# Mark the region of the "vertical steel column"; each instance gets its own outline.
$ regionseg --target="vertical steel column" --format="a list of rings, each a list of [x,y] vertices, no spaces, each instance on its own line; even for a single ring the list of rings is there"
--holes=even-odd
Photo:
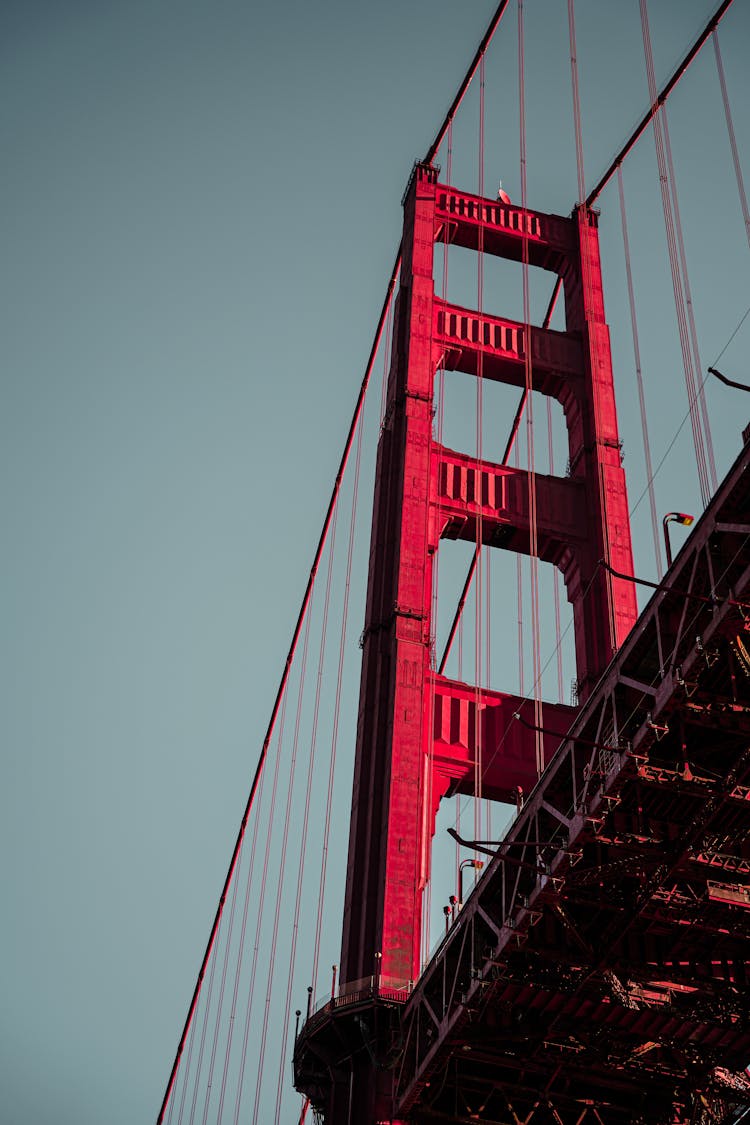
[[[389,376],[386,411],[378,452],[363,657],[341,964],[342,984],[371,976],[378,953],[381,983],[403,983],[417,976],[420,965],[421,905],[427,870],[429,841],[425,839],[427,777],[424,726],[424,701],[430,658],[430,616],[433,546],[429,541],[429,482],[434,380],[432,342],[434,218],[436,170],[418,164],[406,193],[401,284],[396,305],[393,358]]]
[[[566,325],[568,332],[580,333],[583,344],[583,368],[580,395],[580,418],[568,420],[571,475],[585,479],[587,506],[584,545],[566,576],[569,600],[573,603],[580,702],[584,700],[637,619],[637,603],[634,583],[611,577],[599,563],[602,559],[621,574],[633,574],[633,563],[627,493],[618,429],[609,334],[605,316],[596,213],[582,206],[577,208],[574,217],[577,239],[577,260],[571,261],[564,275],[565,286]]]

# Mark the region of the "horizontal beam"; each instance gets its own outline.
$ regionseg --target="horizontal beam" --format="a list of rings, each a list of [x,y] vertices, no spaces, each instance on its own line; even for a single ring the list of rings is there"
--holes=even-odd
[[[566,259],[575,252],[575,225],[571,219],[522,208],[457,190],[446,185],[438,184],[436,196],[436,240],[508,259],[523,262],[524,244],[528,246],[529,265],[561,273]]]
[[[431,752],[433,769],[439,780],[436,790],[447,796],[457,793],[474,793],[478,738],[480,747],[483,796],[493,800],[515,802],[518,789],[528,796],[538,779],[535,757],[535,738],[529,729],[514,719],[515,714],[522,713],[533,720],[534,702],[511,694],[477,689],[473,686],[438,675],[432,675],[426,697],[432,709],[431,726],[433,736]],[[551,731],[566,732],[577,713],[577,709],[560,704],[543,703],[544,720]],[[543,741],[545,763],[550,761],[560,742],[560,738],[551,733]]]
[[[507,548],[520,553],[530,553],[529,527],[529,473],[525,470],[484,461],[435,445],[433,449],[432,500],[440,537],[475,542],[481,525],[482,544]],[[575,545],[587,540],[586,491],[583,480],[535,474],[537,553],[542,560],[555,563]]]
[[[435,367],[442,363],[446,369],[477,375],[481,371],[483,377],[521,387],[525,387],[526,327],[521,323],[477,312],[436,299],[433,304],[433,342]],[[572,381],[580,379],[583,369],[583,356],[580,341],[570,334],[532,326],[530,330],[530,348],[534,379],[534,389],[563,401],[570,396]]]

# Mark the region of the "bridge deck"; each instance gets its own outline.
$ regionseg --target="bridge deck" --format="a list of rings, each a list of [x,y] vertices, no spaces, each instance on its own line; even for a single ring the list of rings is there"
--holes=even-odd
[[[295,1083],[334,1124],[351,1118],[359,1084],[375,1083],[389,1120],[581,1125],[591,1123],[736,1121],[750,1101],[750,1084],[744,1069],[750,1061],[750,588],[750,445],[746,445],[666,577],[579,715],[412,992],[383,989],[374,977],[365,990],[333,1000],[304,1025],[295,1045]]]
[[[580,715],[401,1011],[401,1054],[396,1075],[398,1116],[414,1121],[693,1121],[697,1099],[729,1121],[735,1106],[750,1103],[750,1085],[742,1072],[750,1059],[750,478],[747,445]]]

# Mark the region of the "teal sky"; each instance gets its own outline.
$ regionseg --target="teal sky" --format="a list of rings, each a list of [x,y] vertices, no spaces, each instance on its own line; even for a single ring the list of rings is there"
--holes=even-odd
[[[3,584],[1,843],[4,987],[0,1015],[0,1117],[20,1125],[130,1125],[155,1119],[260,746],[400,232],[400,200],[412,162],[426,150],[496,5],[492,0],[430,0],[262,4],[250,0],[5,0],[0,15],[0,140],[2,163],[0,309]],[[710,47],[669,108],[704,371],[719,354],[750,303],[750,262]],[[645,138],[625,170],[654,460],[663,455],[686,411],[652,144]],[[593,183],[648,104],[636,2],[578,0],[577,15],[587,182]],[[568,214],[576,198],[565,4],[527,0],[529,205]],[[616,189],[602,196],[602,256],[631,500],[638,500],[644,480]],[[514,18],[509,18],[487,63],[486,180],[489,195],[500,177],[514,200],[519,197]],[[722,25],[721,40],[743,167],[750,177],[749,8],[738,1]],[[657,75],[663,82],[716,5],[705,0],[651,0]],[[660,509],[699,510],[686,425],[657,480]],[[712,385],[708,390],[720,474],[738,452],[747,405]],[[454,181],[476,191],[476,97],[472,92],[454,133]],[[355,708],[364,581],[361,565],[353,604],[346,687],[349,713]],[[654,575],[646,502],[634,516],[637,570]],[[749,320],[723,356],[728,374],[746,381]],[[519,317],[519,292],[488,268],[499,312]],[[367,557],[371,481],[364,471],[358,539],[360,563]],[[457,397],[454,441],[469,440],[474,401]],[[324,965],[338,956],[338,914],[331,905]],[[449,280],[458,301],[472,282],[459,259]],[[510,420],[499,396],[495,441],[501,446]],[[348,830],[340,822],[334,844],[340,871]],[[351,771],[351,727],[339,750]],[[367,416],[377,430],[377,401]]]

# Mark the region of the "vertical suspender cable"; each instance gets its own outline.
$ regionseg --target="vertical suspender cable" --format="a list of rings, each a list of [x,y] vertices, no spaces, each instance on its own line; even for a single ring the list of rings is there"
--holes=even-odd
[[[238,983],[244,945],[244,939],[251,885],[255,867],[255,856],[261,816],[261,810],[266,776],[265,770],[261,777],[258,793],[258,806],[254,820],[250,857],[247,876],[240,944],[237,956],[237,961],[230,1027],[230,1035],[233,1024]],[[194,1123],[199,1084],[203,1061],[208,1020],[212,997],[217,957],[213,956],[211,962],[199,1050],[199,1054],[190,1113],[190,1125]],[[214,1030],[211,1058],[203,1120],[205,1121],[208,1109],[219,1030],[219,1018],[217,1018]],[[281,752],[285,716],[286,694],[280,720],[277,758]],[[226,968],[222,974],[222,985],[219,1002],[219,1016],[223,999],[223,991],[226,978]],[[229,954],[230,940],[228,936],[224,959],[225,965]],[[238,889],[239,883],[237,877],[234,884]],[[230,922],[234,915],[233,909],[230,914]],[[236,894],[233,887],[233,899]]]
[[[663,567],[659,526],[656,505],[652,463],[642,371],[633,282],[622,170],[619,166],[617,172],[625,262],[637,383],[649,499],[656,565],[659,581],[663,575]]]
[[[258,902],[254,945],[248,996],[246,1007],[243,1040],[240,1056],[240,1066],[238,1082],[238,1097],[241,1093],[247,1054],[247,1046],[259,957],[262,927],[275,819],[275,810],[278,787],[282,740],[280,731],[279,742],[279,751],[274,770],[271,799]],[[311,619],[308,613],[305,623],[296,710],[294,733],[289,774],[289,787],[287,791],[287,808],[291,799],[293,789],[299,730],[309,646]],[[222,1121],[230,1051],[226,1051],[217,1118],[217,1125]]]
[[[569,47],[576,162],[578,201],[584,206],[585,194],[585,173],[577,57],[574,0],[568,0],[568,13]],[[556,568],[554,580],[555,617],[556,623],[558,691],[560,703],[563,699],[562,676],[562,658],[560,644],[560,607],[559,574]],[[551,405],[548,401],[548,417],[550,452],[550,461],[553,455],[551,429]],[[585,278],[581,278],[585,288]]]
[[[442,447],[443,437],[445,394],[445,358],[443,354],[438,365],[437,379],[436,435],[438,444]],[[450,226],[446,221],[443,228],[443,249],[441,291],[441,301],[447,302],[448,296],[449,236]],[[432,618],[433,628],[436,628],[438,610],[439,568],[440,552],[436,551],[433,566]],[[452,122],[447,137],[447,158],[446,183],[450,186],[452,171]],[[438,529],[441,525],[440,512],[441,496],[438,489]]]
[[[363,427],[360,423],[355,458],[355,470],[353,484],[345,581],[336,690],[333,719],[332,739],[324,829],[321,869],[318,897],[318,906],[314,941],[312,978],[313,996],[316,995],[322,925],[325,912],[325,904],[328,856],[333,796],[338,743],[340,712],[345,658],[352,565],[353,560],[362,447]]]
[[[573,0],[568,1],[570,53],[574,126],[576,139],[576,156],[578,191],[580,203],[577,213],[580,226],[582,220],[588,225],[588,209],[585,199],[585,182],[581,116],[575,31],[574,6]],[[581,240],[581,275],[584,303],[584,317],[588,318],[588,311],[594,309],[594,297],[589,254]],[[607,574],[605,579],[608,589],[608,597],[610,642],[613,650],[616,646],[616,629],[613,592],[611,575]],[[594,402],[594,413],[597,418],[601,417],[599,383],[592,371],[592,391]],[[606,511],[606,499],[604,493],[604,484],[601,472],[597,471],[597,486],[600,498],[600,510],[603,515]],[[609,557],[609,527],[605,518],[602,530],[605,556]]]
[[[477,305],[480,338],[477,356],[476,403],[476,446],[477,450],[474,486],[474,502],[476,506],[476,541],[477,581],[475,585],[475,629],[474,644],[475,654],[474,667],[475,679],[474,724],[474,821],[475,840],[482,839],[481,801],[482,797],[482,685],[482,631],[483,569],[482,470],[483,448],[483,332],[482,328],[484,256],[484,229],[481,213],[478,234],[477,275]],[[484,120],[485,64],[483,55],[480,65],[479,108],[478,195],[482,200],[484,189]]]
[[[568,0],[568,13],[570,58],[574,124],[578,196],[579,203],[583,203],[585,199],[585,181],[581,118],[578,76],[575,24],[574,0]]]
[[[454,640],[458,631],[469,590],[474,577],[476,566],[476,549],[471,561],[442,656],[438,668],[438,674],[443,673]],[[515,448],[516,450],[515,468],[519,466],[517,453],[516,440],[528,397],[527,391],[524,389],[518,404],[505,449],[499,464],[503,466],[507,465]],[[558,276],[548,306],[542,326],[543,330],[548,328],[562,287],[562,278]],[[459,663],[458,678],[461,679],[461,669]]]
[[[207,1116],[213,1087],[213,1077],[221,1025],[221,1018],[226,986],[227,971],[230,957],[231,942],[235,915],[238,886],[238,880],[234,879],[232,885],[231,901],[223,956],[218,999],[213,1031],[212,1044],[202,1120],[202,1125],[206,1125]]]
[[[280,909],[280,891],[283,886],[286,867],[286,854],[299,744],[311,626],[311,619],[309,614],[306,620],[291,753],[281,849],[278,865],[277,894],[274,916],[272,948],[268,963],[273,968]],[[260,937],[270,856],[271,833],[269,824],[269,833],[266,844],[261,891],[258,909],[258,919],[248,1002],[246,1008],[240,1067],[235,1098],[234,1121],[238,1121],[244,1083],[245,1066],[248,1052],[247,1048],[253,1008],[255,979],[259,960]],[[335,531],[336,511],[332,523],[332,536]],[[217,1125],[221,1125],[221,1110],[217,1118]],[[267,1024],[263,1020],[263,1032]],[[224,1094],[224,1086],[222,1086],[222,1099]]]
[[[553,576],[553,589],[556,645],[555,651],[556,655],[557,682],[558,690],[558,702],[563,703],[564,697],[562,656],[561,647],[561,617],[560,594],[560,571],[555,565]],[[552,420],[552,406],[551,399],[548,395],[546,403],[548,439],[548,466],[550,475],[554,477],[554,454]]]
[[[238,941],[232,993],[232,1007],[229,1011],[229,1023],[224,1054],[224,1072],[220,1096],[217,1119],[222,1119],[227,1075],[231,1054],[237,1008],[237,998],[240,993],[240,981],[243,967],[247,929],[247,916],[249,916],[251,896],[254,890],[255,858],[260,825],[260,807],[253,828],[253,837],[250,853],[242,912],[242,923],[240,927],[240,937]],[[265,895],[266,874],[268,876],[268,855],[271,844],[271,833],[273,829],[275,802],[278,786],[284,722],[286,718],[286,699],[284,699],[281,721],[279,725],[279,749],[273,775],[273,787],[265,847],[266,857],[263,867],[260,895],[260,908],[256,918],[260,925]],[[262,802],[265,779],[264,771],[259,788],[259,803]],[[240,881],[240,868],[237,868],[235,887]],[[255,941],[256,947],[259,940],[256,935]]]
[[[701,50],[707,40],[732,5],[733,0],[722,0],[700,34],[656,97],[651,100],[648,108],[632,133],[613,159],[608,167],[589,194],[586,200],[587,207],[592,207],[604,189],[647,128],[659,110],[665,103]]]
[[[255,859],[261,816],[261,812],[266,776],[265,770],[261,777],[258,793],[258,807],[254,822],[243,913],[242,934],[238,955],[233,1010],[236,1003],[236,992],[241,965],[247,914],[251,885],[255,869]],[[212,957],[206,1001],[206,1007],[201,1034],[198,1063],[190,1115],[190,1125],[194,1125],[194,1121],[199,1081],[202,1066],[209,1009],[210,1009],[217,957]],[[285,692],[279,724],[277,762],[283,743],[287,696]],[[212,1058],[215,1058],[215,1035]],[[271,811],[268,820],[273,820]],[[275,775],[278,776],[278,765]]]
[[[181,1056],[194,1015],[206,970],[214,944],[225,902],[242,846],[249,816],[251,811],[297,647],[310,602],[319,564],[327,538],[360,415],[362,411],[371,375],[401,263],[401,247],[399,246],[384,300],[370,353],[356,401],[352,418],[314,557],[313,562],[266,732],[220,897],[168,1082],[157,1119],[157,1125],[161,1125],[180,1063]]]
[[[562,650],[560,582],[561,578],[559,568],[555,565],[553,577],[553,588],[555,623],[555,633],[556,643],[555,648],[558,691],[558,702],[563,703],[564,699]],[[548,395],[547,405],[548,447],[549,471],[550,475],[554,475],[554,451],[552,421],[552,400]],[[552,318],[558,297],[562,287],[562,278],[558,275],[542,327],[548,328]],[[524,401],[526,393],[524,390]]]
[[[482,507],[484,503],[483,472],[479,472],[477,481],[479,510],[479,530],[478,541],[480,576],[480,584],[477,590],[477,603],[480,626],[478,637],[478,653],[480,658],[477,681],[479,710],[482,711],[482,687],[490,688],[490,607],[491,550],[483,550],[483,516]],[[486,64],[483,58],[480,74],[479,196],[484,201],[485,191],[485,112]],[[491,838],[489,827],[490,801],[485,799],[484,810],[484,826],[482,826],[482,807],[485,746],[483,736],[483,728],[480,717],[479,729],[480,739],[477,756],[479,779],[478,797],[480,838]],[[480,302],[479,308],[480,320],[484,313],[484,225],[488,218],[486,206],[482,201],[480,217],[478,267]],[[481,444],[479,458],[483,463],[484,435],[483,408],[484,404],[484,365],[483,352],[479,354],[479,374],[482,390],[479,428]],[[482,329],[481,345],[485,343]],[[480,586],[483,577],[484,589]],[[481,647],[484,640],[484,653]]]
[[[194,1021],[190,1034],[188,1045],[188,1050],[183,1083],[178,1118],[178,1125],[182,1124],[186,1096],[190,1075],[190,1069],[194,1043],[196,1026]]]
[[[166,1108],[169,1102],[187,1037],[193,1020],[206,970],[214,945],[229,888],[241,849],[248,820],[253,804],[299,639],[307,612],[321,556],[327,540],[330,524],[368,387],[401,263],[401,250],[399,246],[365,371],[355,405],[353,414],[313,562],[271,714],[227,872],[167,1084],[157,1118],[157,1125],[162,1125]],[[471,64],[425,157],[427,164],[433,160],[458,110],[479,64],[505,13],[509,0],[500,0]]]
[[[712,34],[718,75],[720,84],[728,133],[734,166],[744,223],[749,246],[750,246],[750,212],[746,195],[742,170],[740,162],[725,76],[717,31],[715,28]]]
[[[708,475],[712,493],[716,491],[718,484],[710,422],[701,376],[702,371],[692,297],[688,271],[674,165],[669,131],[666,105],[661,113],[674,216],[675,231],[684,292],[686,313],[692,347],[698,402],[702,419],[706,449]]]
[[[291,941],[287,971],[287,980],[280,1054],[282,1059],[286,1048],[291,1008],[291,995],[295,977],[296,957],[299,933],[299,924],[304,877],[313,779],[316,756],[319,720],[334,564],[335,532],[334,526],[329,545],[329,554],[319,652],[313,720],[311,734],[302,830],[298,860],[298,871]],[[261,1092],[275,962],[275,943],[272,948],[260,1053],[253,1118],[253,1123],[257,1122],[259,1102]],[[277,1081],[277,1093],[273,1121],[279,1121],[282,1092],[282,1084]],[[283,878],[282,873],[277,901],[277,912],[280,914]],[[333,741],[330,748],[333,757]]]
[[[198,1061],[194,1081],[190,1112],[189,1125],[194,1125],[196,1107],[204,1054],[209,1015],[212,999],[217,957],[212,957],[208,985],[205,997],[205,1003],[199,1048]]]
[[[222,1115],[224,1095],[233,1039],[240,981],[243,964],[247,925],[255,867],[255,860],[260,821],[260,811],[255,818],[245,890],[239,940],[237,949],[232,999],[225,1051],[225,1058],[218,1117],[219,1121]],[[280,756],[283,743],[284,713],[282,709],[282,721],[279,728],[279,747],[276,766],[274,773],[274,787],[268,821],[266,850],[268,853],[273,825]],[[265,895],[267,860],[264,864],[260,897],[260,908],[258,917],[262,916],[262,906]],[[261,804],[266,774],[264,770],[259,787],[259,805]],[[236,878],[237,885],[239,881],[239,867]]]
[[[516,587],[517,609],[517,653],[518,675],[518,692],[522,698],[525,694],[525,666],[523,612],[523,603],[524,599],[523,588],[523,559],[519,552],[516,556]],[[520,454],[519,447],[516,443],[513,450],[514,467],[520,469]]]
[[[540,624],[536,490],[534,440],[533,379],[531,348],[531,326],[529,280],[529,257],[527,203],[527,165],[526,142],[524,13],[523,0],[518,0],[518,54],[521,197],[523,216],[523,297],[525,388],[527,393],[526,414],[528,500],[529,518],[530,593],[532,620],[532,650],[536,756],[537,775],[544,769],[543,742],[541,732],[543,721],[541,699]]]
[[[705,445],[697,400],[698,392],[688,336],[684,302],[677,252],[667,166],[665,157],[660,112],[656,110],[653,116],[654,135],[667,240],[686,387],[690,412],[699,482],[703,506],[707,506],[711,493],[706,460]],[[653,104],[657,99],[656,85],[646,0],[640,0],[640,11],[649,95]]]
[[[275,811],[281,760],[281,751],[286,723],[286,712],[289,692],[285,691],[279,723],[278,752],[274,768],[267,831],[261,880],[257,903],[255,939],[248,994],[248,1001],[246,1005],[243,1040],[240,1057],[240,1073],[242,1074],[247,1053],[247,1044],[249,1033],[250,1013],[252,1009],[260,943],[261,927],[263,917],[272,834],[275,818]],[[303,669],[306,664],[309,635],[309,616],[305,625],[305,633],[303,641]],[[256,821],[250,857],[254,856],[258,826]],[[300,676],[300,687],[304,677]],[[207,1121],[204,1113],[203,1125]]]
[[[438,131],[424,158],[424,163],[432,163],[450,127],[479,66],[500,23],[510,0],[500,0],[491,20],[460,86]]]
[[[253,1004],[260,945],[272,839],[272,831],[275,824],[275,813],[283,739],[286,719],[287,693],[285,693],[279,732],[279,752],[274,768],[270,806],[260,888],[257,903],[255,936],[247,1001],[245,1008],[245,1018],[240,1060],[239,1082],[242,1082],[246,1060],[250,1021]],[[310,618],[308,614],[303,640],[302,659],[297,708],[298,714],[300,707],[300,696],[304,682],[304,672],[306,668],[310,629]],[[221,1111],[217,1117],[217,1123],[221,1118]]]
[[[442,446],[443,436],[444,402],[444,364],[441,364],[440,376],[438,428],[438,439]],[[443,300],[448,301],[448,276],[449,254],[448,228],[446,223],[444,247],[442,294]],[[453,124],[452,119],[448,129],[447,138],[446,181],[450,186],[452,182],[453,140]],[[461,807],[461,795],[457,793],[455,797],[455,816],[456,830],[460,835]],[[457,840],[455,844],[455,865],[457,871],[460,861],[460,845]],[[438,670],[439,674],[444,671],[446,652]]]
[[[430,929],[432,893],[432,867],[428,850],[431,846],[434,773],[435,678],[431,675],[429,679],[427,709],[427,730],[426,797],[423,803],[422,860],[423,868],[427,873],[422,901],[421,946],[420,956],[423,963],[428,960],[431,943]],[[434,672],[436,660],[435,656],[439,601],[440,551],[436,550],[432,557],[432,589],[430,621],[431,630],[429,664],[430,672]],[[433,412],[436,418],[435,432],[431,432],[430,438],[431,442],[435,439],[442,448],[445,407],[445,355],[440,358],[437,373],[437,401]],[[450,223],[445,221],[442,232],[442,243],[441,298],[444,303],[448,301],[448,277],[449,267]],[[446,136],[446,165],[445,184],[450,185],[452,181],[453,137],[453,123],[451,119]],[[440,492],[438,488],[436,522],[436,534],[439,540],[442,524]],[[425,498],[429,525],[429,494]]]

